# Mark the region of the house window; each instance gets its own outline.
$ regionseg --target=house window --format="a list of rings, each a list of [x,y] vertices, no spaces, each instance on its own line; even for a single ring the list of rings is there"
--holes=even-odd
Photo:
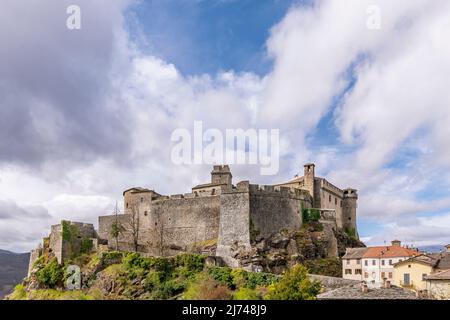
[[[361,259],[357,259],[356,262],[359,266],[361,263]]]
[[[364,274],[364,278],[368,278],[368,273],[366,271]]]
[[[376,264],[376,260],[372,260],[372,265],[375,266]]]
[[[141,203],[145,200],[144,199],[142,196],[140,199]]]
[[[349,265],[350,263],[350,259],[346,259],[346,264]]]
[[[368,260],[365,260],[364,262],[366,267],[367,265],[368,267]]]
[[[411,268],[411,265],[408,265],[408,268]]]
[[[391,258],[389,261],[389,265],[392,265],[393,264]]]
[[[350,276],[352,274],[352,270],[350,269],[345,269],[345,274],[349,274]]]
[[[147,216],[148,214],[148,212],[146,210],[144,213],[144,216]]]
[[[129,206],[128,202],[127,204],[126,202],[126,208],[130,207]]]
[[[362,270],[360,269],[355,269],[355,274],[359,274],[360,276],[362,274]]]
[[[381,260],[381,263],[384,267],[385,264],[385,260]]]
[[[385,272],[382,272],[381,274],[381,278],[384,279],[385,277]]]
[[[388,274],[389,278],[393,279],[392,278],[392,272],[389,272]]]

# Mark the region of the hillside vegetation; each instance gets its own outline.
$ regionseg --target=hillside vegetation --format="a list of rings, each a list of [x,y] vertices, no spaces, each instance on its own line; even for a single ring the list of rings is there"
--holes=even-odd
[[[302,265],[298,264],[288,270],[282,275],[260,272],[256,273],[227,267],[209,266],[205,263],[206,256],[195,254],[182,254],[172,257],[151,257],[145,258],[135,253],[111,252],[105,252],[88,255],[83,255],[68,263],[64,266],[60,266],[55,259],[47,259],[43,258],[36,261],[32,275],[21,284],[16,286],[15,291],[6,299],[17,300],[60,300],[124,299],[143,300],[174,299],[205,300],[223,300],[234,299],[238,300],[277,299],[314,299],[320,290],[320,284],[314,281],[310,281],[307,275],[307,268]],[[66,271],[66,265],[75,264],[81,266],[83,287],[79,290],[69,291],[64,289],[65,283],[69,276]]]

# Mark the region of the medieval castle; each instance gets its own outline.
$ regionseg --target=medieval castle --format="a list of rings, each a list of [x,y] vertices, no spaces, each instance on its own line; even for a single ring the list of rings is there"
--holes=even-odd
[[[44,239],[44,245],[32,251],[29,267],[46,250],[56,257],[61,264],[74,253],[85,249],[87,241],[91,243],[90,250],[101,248],[107,250],[138,251],[144,255],[167,256],[190,251],[197,246],[214,243],[214,251],[209,254],[220,257],[224,264],[234,267],[240,266],[239,260],[235,258],[237,252],[251,250],[253,236],[266,237],[282,230],[298,230],[302,225],[302,210],[315,208],[322,220],[341,230],[350,230],[356,235],[356,225],[357,191],[351,188],[340,189],[323,178],[315,177],[315,164],[305,164],[304,175],[281,184],[261,186],[242,181],[233,186],[232,174],[228,165],[214,167],[211,173],[211,182],[193,187],[191,193],[174,195],[162,195],[153,190],[138,187],[129,189],[123,192],[124,202],[124,214],[100,216],[97,232],[92,224],[88,224],[64,221],[59,225],[53,226],[49,237]]]

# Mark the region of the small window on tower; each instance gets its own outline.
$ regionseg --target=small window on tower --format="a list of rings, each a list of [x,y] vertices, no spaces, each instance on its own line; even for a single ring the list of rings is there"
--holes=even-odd
[[[140,200],[142,203],[144,199],[142,196]]]
[[[331,202],[332,198],[330,194],[329,197],[329,202]]]
[[[337,205],[337,201],[338,201],[336,197],[335,199],[335,205]]]

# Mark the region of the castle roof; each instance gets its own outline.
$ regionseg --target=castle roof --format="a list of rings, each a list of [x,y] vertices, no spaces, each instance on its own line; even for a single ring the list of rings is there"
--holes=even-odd
[[[146,188],[138,187],[132,187],[134,188],[130,188],[124,191],[123,190],[123,195],[128,192],[131,191],[134,193],[147,192],[153,192],[155,191]]]
[[[275,184],[273,185],[276,186],[280,186],[293,183],[299,183],[303,181],[304,179],[304,177],[303,176],[299,177],[298,176],[286,182]]]
[[[202,184],[192,187],[193,191],[195,189],[199,189],[208,187],[221,186],[228,185],[225,183],[205,183],[207,184]]]
[[[420,254],[419,252],[414,249],[407,248],[399,246],[393,245],[395,246],[379,246],[369,247],[367,251],[365,253],[363,257],[364,258],[380,258],[401,257],[412,257]]]

